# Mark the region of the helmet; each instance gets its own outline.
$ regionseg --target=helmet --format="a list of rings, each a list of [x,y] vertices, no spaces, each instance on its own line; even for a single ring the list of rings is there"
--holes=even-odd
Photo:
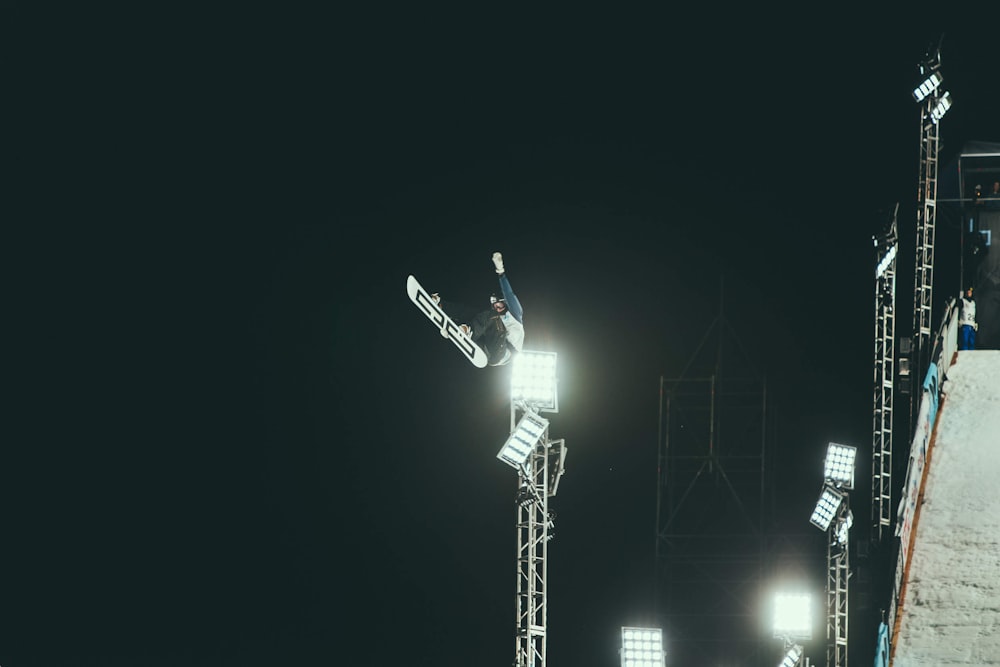
[[[493,304],[500,302],[506,304],[506,300],[503,296],[499,296],[495,293],[490,295],[490,303]]]

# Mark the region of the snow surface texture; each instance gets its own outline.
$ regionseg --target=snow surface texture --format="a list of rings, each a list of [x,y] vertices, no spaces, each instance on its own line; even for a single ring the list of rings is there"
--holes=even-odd
[[[959,351],[957,362],[949,370],[941,388],[944,393],[919,518],[892,667],[956,665],[1000,665],[1000,350]]]

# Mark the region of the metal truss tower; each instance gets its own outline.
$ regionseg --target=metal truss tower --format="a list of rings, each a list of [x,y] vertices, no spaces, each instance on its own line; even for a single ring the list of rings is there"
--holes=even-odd
[[[848,667],[848,591],[849,569],[849,539],[850,517],[849,502],[846,497],[827,533],[828,544],[826,598],[827,596],[827,667]]]
[[[875,239],[877,262],[875,273],[875,314],[874,395],[872,460],[872,539],[879,544],[889,530],[893,510],[891,500],[892,478],[893,420],[895,299],[897,248],[897,204],[893,212],[889,229],[884,236]]]
[[[515,667],[546,667],[547,586],[547,566],[548,544],[554,536],[555,513],[549,508],[549,499],[557,494],[559,480],[564,472],[566,449],[564,440],[550,440],[547,422],[543,432],[522,465],[518,467],[517,515],[516,524],[517,533],[516,562],[517,571],[516,590]],[[514,434],[519,410],[529,417],[537,417],[537,406],[530,406],[511,401],[511,430]]]
[[[663,619],[674,665],[763,659],[767,655],[759,634],[757,601],[764,576],[765,547],[765,500],[766,380],[755,370],[724,315],[720,297],[720,310],[680,377],[660,380],[660,420],[655,557],[655,614]]]
[[[918,387],[928,369],[931,343],[932,312],[938,167],[940,136],[939,120],[943,112],[940,105],[945,101],[950,102],[948,94],[939,95],[936,89],[921,100],[920,131],[920,159],[915,254],[914,302],[913,321],[913,366],[912,380]],[[922,71],[940,72],[940,52],[936,51],[921,67]],[[915,419],[920,393],[915,388],[911,390],[910,419],[911,430]]]

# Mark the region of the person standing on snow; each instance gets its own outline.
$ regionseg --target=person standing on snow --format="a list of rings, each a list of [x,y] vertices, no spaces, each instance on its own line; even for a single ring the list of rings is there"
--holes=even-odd
[[[430,295],[454,321],[467,323],[459,325],[461,329],[471,336],[472,340],[486,351],[489,366],[498,366],[508,364],[514,355],[522,349],[525,335],[523,323],[523,309],[507,278],[501,252],[494,252],[492,258],[499,281],[501,290],[499,295],[495,293],[490,297],[490,309],[478,312],[467,306],[441,300],[440,295],[436,293]]]
[[[978,325],[976,321],[976,304],[973,298],[973,287],[967,287],[965,295],[960,298],[959,305],[959,350],[974,350]]]

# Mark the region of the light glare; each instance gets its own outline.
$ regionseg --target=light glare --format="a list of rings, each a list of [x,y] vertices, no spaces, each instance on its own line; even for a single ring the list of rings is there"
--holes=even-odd
[[[511,397],[513,401],[527,403],[537,411],[558,411],[556,368],[556,354],[552,353],[522,350],[512,361],[511,385]]]
[[[665,660],[662,643],[662,629],[651,629],[622,627],[621,666],[626,667],[665,667]]]
[[[778,667],[795,667],[802,656],[803,651],[803,647],[799,645],[793,645],[788,651],[786,655]]]
[[[810,639],[812,627],[811,600],[809,596],[805,594],[782,593],[775,596],[774,607],[774,619],[773,628],[775,637]]]

